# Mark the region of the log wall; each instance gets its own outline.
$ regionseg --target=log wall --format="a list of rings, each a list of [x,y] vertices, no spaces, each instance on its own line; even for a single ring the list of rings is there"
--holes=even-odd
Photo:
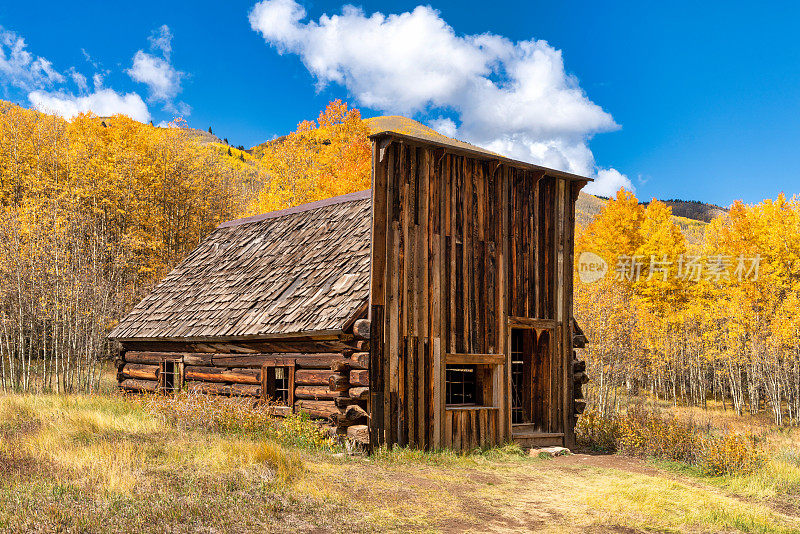
[[[571,444],[574,421],[572,414],[571,331],[572,232],[574,227],[574,201],[585,182],[546,174],[544,170],[516,167],[489,157],[478,157],[390,135],[373,138],[373,248],[370,310],[372,351],[370,369],[372,420],[370,440],[373,446],[382,444],[434,448],[444,447],[467,448],[473,445],[473,434],[456,435],[449,432],[474,416],[483,432],[476,433],[479,444],[495,444],[511,439],[510,327],[516,326],[546,329],[555,340],[549,349],[552,397],[548,428],[564,435],[565,443]],[[447,355],[461,355],[464,362],[469,355],[501,355],[501,364],[490,364],[491,399],[483,402],[495,410],[462,413],[445,408],[445,374]],[[480,426],[480,414],[493,414],[484,426]]]
[[[367,425],[369,342],[347,333],[336,340],[326,339],[319,346],[308,340],[244,343],[133,342],[123,343],[118,360],[118,381],[121,389],[131,392],[148,393],[166,393],[162,373],[163,362],[173,362],[180,373],[180,389],[196,393],[253,398],[259,401],[267,401],[262,379],[265,366],[291,366],[293,370],[292,406],[273,408],[277,416],[306,410],[312,417],[328,420],[340,435],[347,435],[349,427]],[[360,431],[350,432],[352,439],[363,440],[367,433]],[[266,347],[281,348],[282,352],[260,352]],[[236,352],[220,352],[224,346]],[[336,352],[330,351],[331,347],[339,348]]]

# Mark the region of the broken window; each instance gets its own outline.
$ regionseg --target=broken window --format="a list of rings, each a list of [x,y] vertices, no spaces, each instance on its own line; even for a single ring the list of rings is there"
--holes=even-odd
[[[476,366],[472,365],[462,365],[456,364],[446,366],[446,403],[449,405],[473,405],[477,404],[476,387]]]

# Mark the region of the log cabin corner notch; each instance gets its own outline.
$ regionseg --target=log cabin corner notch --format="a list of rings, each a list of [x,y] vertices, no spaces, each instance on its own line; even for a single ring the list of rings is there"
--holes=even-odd
[[[587,178],[515,161],[452,139],[386,131],[372,135],[372,189],[222,224],[119,323],[109,336],[120,343],[118,377],[123,390],[166,392],[184,388],[200,392],[274,399],[278,414],[301,410],[334,423],[339,433],[376,445],[466,449],[514,440],[523,445],[573,445],[576,412],[581,410],[578,362],[573,361],[573,341],[580,336],[572,315],[574,203]]]

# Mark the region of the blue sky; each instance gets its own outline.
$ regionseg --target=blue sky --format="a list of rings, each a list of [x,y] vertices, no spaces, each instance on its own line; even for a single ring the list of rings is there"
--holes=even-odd
[[[233,144],[250,146],[292,130],[300,119],[313,118],[331,98],[342,98],[362,108],[365,116],[388,113],[409,115],[453,135],[526,159],[597,177],[607,192],[627,180],[640,198],[685,198],[727,205],[737,198],[751,203],[784,192],[790,196],[798,192],[800,149],[800,46],[796,37],[800,9],[788,2],[758,6],[742,2],[677,2],[667,3],[537,2],[361,2],[344,14],[341,1],[267,0],[263,2],[159,2],[3,3],[0,7],[0,96],[24,105],[35,105],[68,115],[82,109],[123,111],[158,123],[182,114],[193,127],[212,130]]]

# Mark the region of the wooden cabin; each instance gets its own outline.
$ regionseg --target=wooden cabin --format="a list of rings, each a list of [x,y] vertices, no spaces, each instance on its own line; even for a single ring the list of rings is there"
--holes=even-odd
[[[575,201],[587,178],[513,160],[448,138],[383,131],[372,135],[372,189],[222,224],[115,327],[110,337],[120,342],[118,381],[124,390],[166,392],[184,389],[213,394],[254,397],[273,403],[276,414],[302,410],[330,421],[340,433],[371,444],[466,450],[515,440],[522,445],[573,445],[576,414],[583,409],[579,386],[586,380],[582,362],[575,360],[573,348],[585,341],[572,316],[573,246]]]

